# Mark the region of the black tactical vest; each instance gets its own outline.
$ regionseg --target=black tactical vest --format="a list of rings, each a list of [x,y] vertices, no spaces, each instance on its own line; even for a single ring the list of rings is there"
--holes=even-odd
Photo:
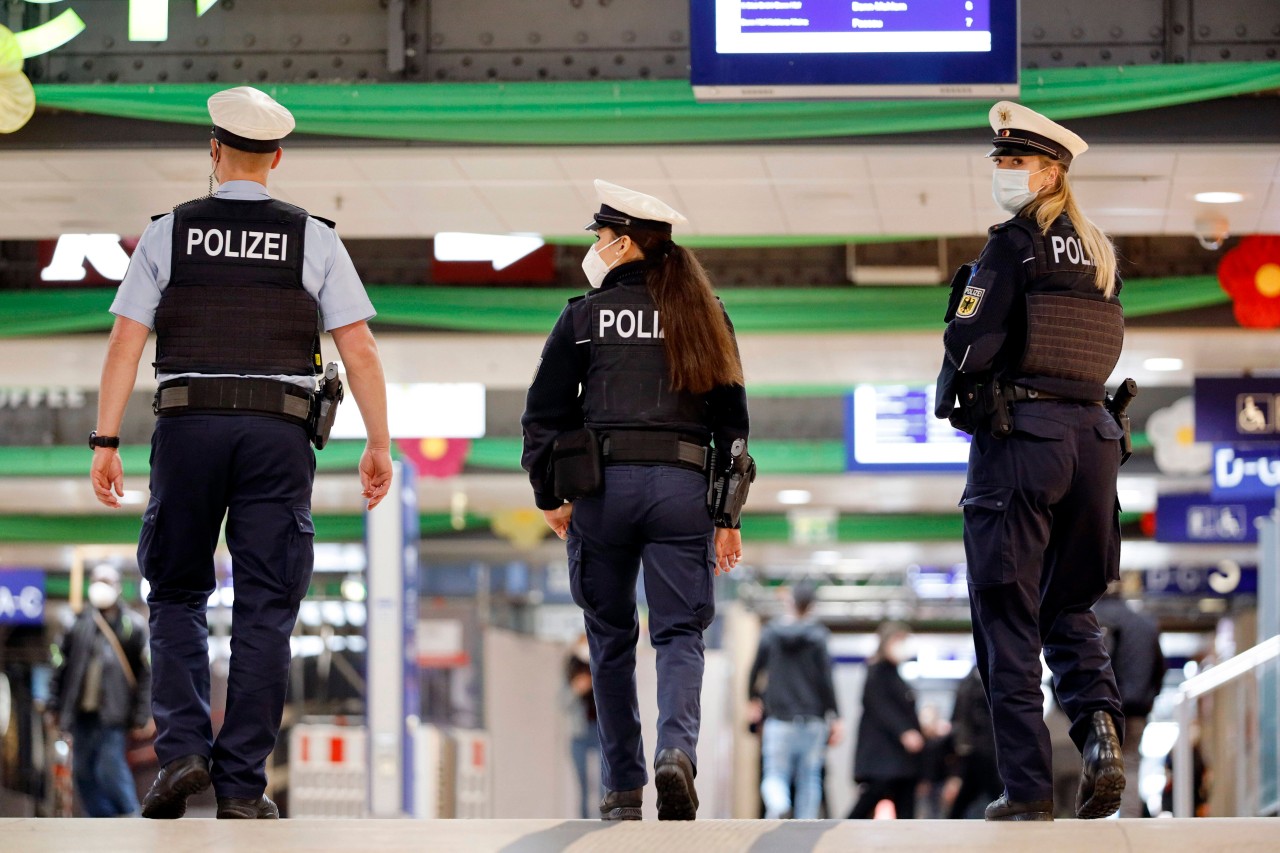
[[[1017,362],[1002,372],[1005,379],[1022,386],[1073,399],[1099,401],[1105,397],[1105,384],[1120,357],[1124,331],[1123,312],[1116,295],[1109,299],[1095,287],[1095,269],[1069,219],[1062,215],[1044,235],[1034,221],[1017,216],[996,228],[1016,227],[1028,235],[1034,252],[1034,269],[1026,291],[1025,345]]]
[[[304,241],[308,213],[297,207],[274,199],[255,201],[206,198],[175,207],[170,280],[160,299],[155,318],[158,373],[221,373],[243,375],[307,375],[320,372],[318,305],[302,284]]]
[[[583,409],[585,426],[595,429],[660,429],[702,435],[708,435],[705,395],[672,391],[659,313],[644,284],[643,268],[623,277],[619,284],[606,287],[585,297],[577,308],[580,333],[590,339],[591,352],[584,390]],[[588,320],[590,329],[580,328]]]

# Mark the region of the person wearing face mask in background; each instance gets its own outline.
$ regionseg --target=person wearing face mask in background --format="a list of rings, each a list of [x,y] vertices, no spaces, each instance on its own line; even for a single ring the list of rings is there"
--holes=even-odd
[[[880,800],[891,800],[897,819],[912,819],[915,815],[916,789],[921,773],[921,753],[925,746],[915,703],[915,693],[901,677],[898,667],[908,659],[906,648],[910,633],[906,625],[894,621],[880,625],[878,651],[868,662],[866,679],[863,688],[863,709],[855,745],[854,777],[859,786],[859,796],[849,815],[849,819],[871,819]]]
[[[126,760],[126,741],[129,730],[149,733],[151,668],[147,650],[147,623],[120,600],[120,575],[114,567],[104,564],[93,569],[86,602],[72,627],[52,649],[53,672],[48,709],[54,727],[71,734],[73,782],[84,812],[91,817],[135,816],[139,808],[134,779]]]
[[[549,335],[526,399],[523,464],[548,525],[566,542],[573,598],[584,611],[601,747],[603,797],[599,810],[604,820],[639,819],[647,779],[635,682],[635,649],[639,634],[635,583],[643,563],[650,637],[656,652],[659,719],[654,773],[659,820],[694,820],[699,803],[694,786],[704,655],[703,632],[714,619],[713,575],[734,568],[743,554],[738,520],[755,468],[747,450],[749,425],[742,369],[732,325],[695,256],[672,241],[672,226],[686,224],[685,217],[657,198],[599,180],[594,182],[601,205],[587,228],[598,236],[582,262],[591,293],[571,300]]]
[[[1078,818],[1104,818],[1118,810],[1125,781],[1120,741],[1124,726],[1120,696],[1093,607],[1118,574],[1119,526],[1116,482],[1125,438],[1121,415],[1108,411],[1105,383],[1119,360],[1124,329],[1114,248],[1107,237],[1078,210],[1068,179],[1068,168],[1089,147],[1077,134],[1018,104],[1000,101],[991,109],[994,198],[1013,218],[992,228],[981,256],[957,274],[948,311],[935,414],[973,435],[966,486],[961,501],[977,664],[991,709],[1004,793],[986,808],[987,820],[1052,820],[1051,738],[1044,723],[1039,660],[1042,651],[1083,762],[1075,809]]]

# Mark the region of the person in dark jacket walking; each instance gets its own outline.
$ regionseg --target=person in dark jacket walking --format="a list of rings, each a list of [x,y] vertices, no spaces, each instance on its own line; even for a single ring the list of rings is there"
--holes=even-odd
[[[151,672],[147,649],[147,623],[119,600],[121,585],[118,570],[103,564],[92,571],[88,601],[70,630],[51,651],[55,670],[51,683],[49,707],[58,728],[72,735],[72,777],[84,810],[89,817],[117,817],[137,814],[139,807],[134,780],[126,760],[126,740],[129,729],[144,730],[151,720],[149,706]]]
[[[996,761],[996,750],[990,710],[983,686],[979,669],[975,666],[957,688],[952,719],[952,729],[960,764],[959,770],[961,784],[947,816],[951,819],[965,818],[972,804],[981,797],[984,804],[1000,796],[1004,788]]]
[[[915,706],[915,694],[898,673],[898,667],[905,659],[905,643],[909,637],[909,630],[902,623],[885,623],[879,630],[879,649],[869,663],[863,694],[863,709],[855,748],[854,777],[859,786],[859,797],[849,815],[850,820],[872,818],[877,803],[886,799],[893,801],[897,819],[912,819],[915,813],[915,790],[920,774],[920,755],[925,745]]]
[[[748,680],[753,720],[763,720],[761,794],[765,804],[765,819],[778,819],[790,812],[797,819],[818,819],[823,798],[822,781],[827,746],[839,744],[843,734],[832,681],[832,662],[828,651],[829,631],[810,616],[817,589],[807,581],[792,589],[793,618],[771,624],[764,630]],[[796,789],[794,808],[790,797],[793,781]]]
[[[1107,596],[1093,608],[1102,627],[1120,695],[1125,724],[1123,743],[1123,758],[1126,778],[1135,781],[1123,791],[1119,815],[1123,818],[1143,816],[1143,805],[1137,782],[1139,778],[1140,748],[1148,717],[1162,688],[1165,671],[1165,662],[1159,642],[1159,625],[1151,616],[1137,611],[1119,597]]]

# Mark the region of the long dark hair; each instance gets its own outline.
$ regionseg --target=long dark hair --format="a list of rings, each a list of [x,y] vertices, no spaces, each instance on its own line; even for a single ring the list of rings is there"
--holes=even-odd
[[[662,323],[664,348],[673,390],[705,393],[720,385],[743,385],[744,381],[740,357],[736,344],[705,269],[691,251],[674,243],[664,234],[647,229],[630,229],[623,226],[612,229],[617,236],[629,236],[644,254],[647,263],[646,286],[659,311]]]

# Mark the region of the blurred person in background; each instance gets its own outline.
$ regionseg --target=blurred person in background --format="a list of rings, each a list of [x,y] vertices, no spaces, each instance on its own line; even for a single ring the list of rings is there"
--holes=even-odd
[[[978,801],[983,805],[998,797],[1004,788],[996,762],[996,750],[990,710],[979,671],[976,665],[957,687],[952,719],[952,732],[958,760],[959,788],[950,806],[948,817],[952,819],[968,818],[971,807]]]
[[[571,753],[579,785],[580,799],[578,816],[585,819],[592,817],[592,802],[599,793],[590,789],[590,762],[593,756],[599,761],[600,747],[596,709],[591,676],[589,647],[584,633],[574,646],[566,661],[566,708],[571,724]]]
[[[1159,640],[1159,625],[1151,616],[1133,609],[1137,603],[1125,602],[1117,593],[1106,597],[1093,608],[1102,627],[1120,693],[1125,722],[1123,753],[1126,779],[1132,780],[1122,795],[1119,817],[1134,818],[1149,816],[1144,807],[1139,788],[1141,752],[1140,748],[1148,717],[1162,688],[1165,672],[1165,663]]]
[[[868,819],[874,816],[877,804],[884,799],[892,801],[898,819],[912,819],[915,814],[916,785],[921,775],[921,754],[925,746],[915,705],[915,693],[901,677],[897,667],[907,659],[906,651],[909,629],[901,623],[884,623],[879,630],[879,648],[869,663],[863,694],[863,711],[859,726],[855,748],[854,777],[859,786],[859,796],[849,815],[849,819]]]
[[[918,809],[921,819],[940,819],[945,817],[948,809],[948,782],[956,763],[953,733],[951,723],[943,718],[937,705],[927,704],[921,708],[919,715],[925,746],[921,754],[921,777],[917,793]]]
[[[92,570],[87,602],[71,628],[51,650],[55,669],[50,686],[49,712],[57,729],[71,734],[73,782],[85,813],[91,817],[116,817],[137,815],[139,806],[133,775],[126,761],[126,741],[130,729],[146,733],[150,727],[150,695],[151,673],[145,620],[121,601],[122,580],[115,567],[104,564]]]
[[[840,743],[844,728],[837,709],[832,678],[832,663],[828,650],[830,632],[811,615],[817,586],[805,580],[791,590],[792,606],[790,616],[765,627],[748,680],[750,704],[749,718],[753,724],[763,721],[761,794],[765,804],[765,819],[777,819],[788,815],[798,819],[818,819],[823,801],[823,776],[827,747]],[[791,797],[793,783],[796,791],[794,806]]]

